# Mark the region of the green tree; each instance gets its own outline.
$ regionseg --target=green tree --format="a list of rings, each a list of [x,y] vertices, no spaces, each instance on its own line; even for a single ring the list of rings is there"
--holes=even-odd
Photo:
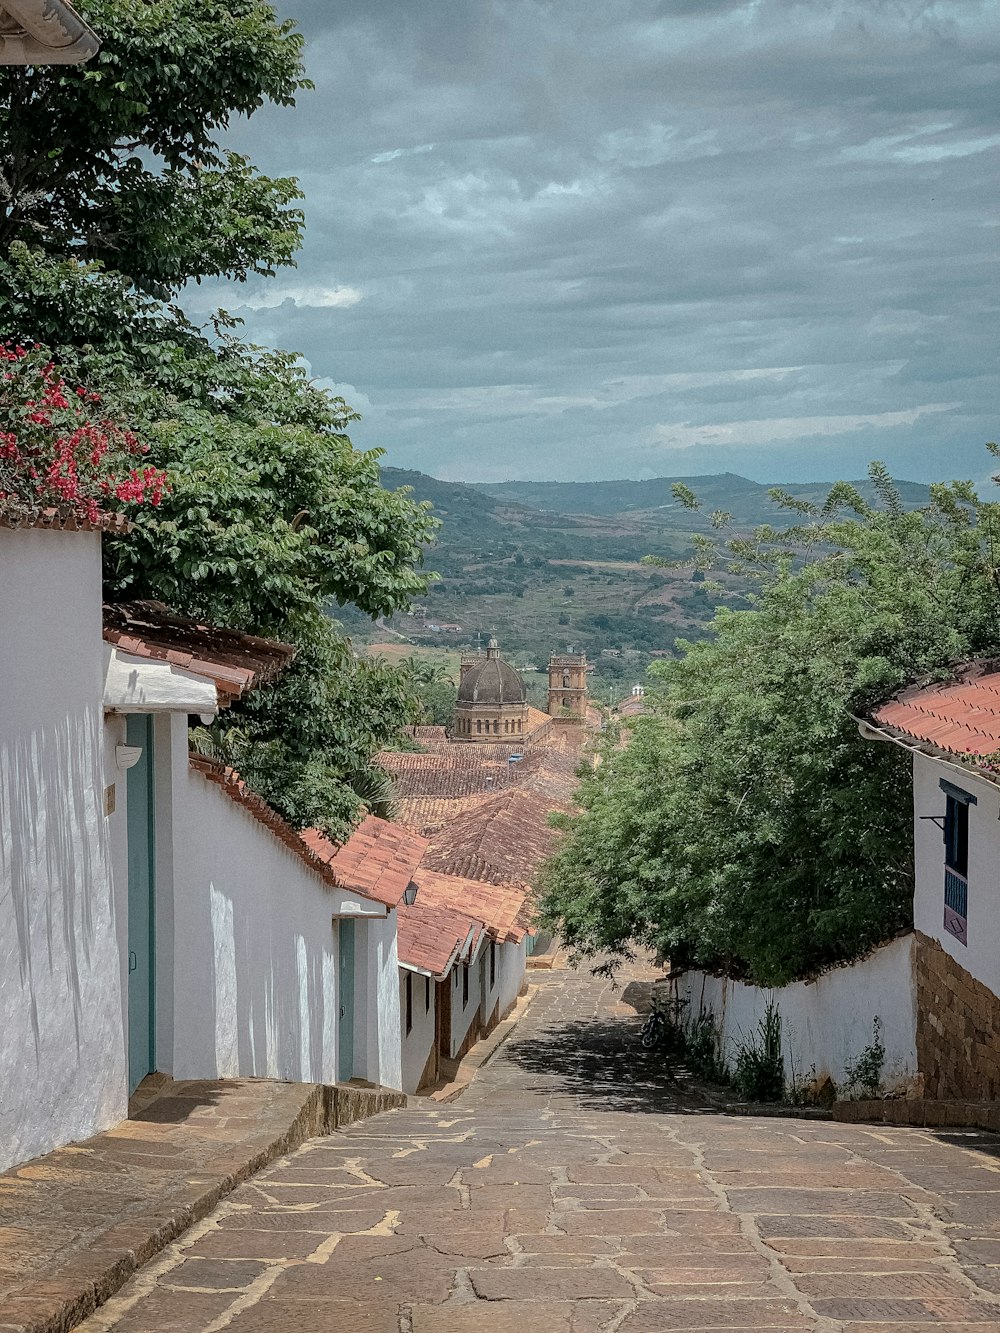
[[[653,945],[679,963],[719,966],[763,984],[778,984],[857,955],[911,921],[912,899],[912,813],[907,759],[899,749],[862,740],[854,718],[916,676],[947,673],[952,663],[1000,646],[1000,505],[981,501],[969,482],[934,486],[928,506],[907,512],[882,467],[871,469],[879,504],[868,505],[854,489],[840,483],[821,507],[803,505],[776,491],[776,502],[799,513],[795,527],[702,544],[700,559],[758,579],[752,611],[719,609],[708,641],[687,645],[680,658],[650,668],[656,688],[646,695],[653,715],[637,721],[630,745],[622,751],[610,743],[603,762],[581,787],[581,814],[567,821],[567,836],[544,874],[544,911],[581,953],[624,952],[633,940]]]
[[[208,741],[289,819],[343,833],[361,806],[384,797],[370,759],[413,715],[407,676],[379,663],[359,662],[325,611],[352,604],[371,616],[394,613],[427,586],[418,566],[437,524],[405,488],[391,493],[379,485],[379,453],[355,451],[345,430],[355,416],[343,401],[315,388],[293,355],[245,345],[224,321],[206,335],[175,312],[128,290],[124,280],[70,260],[50,260],[16,244],[1,268],[19,289],[39,292],[39,302],[0,310],[0,326],[32,339],[62,327],[72,338],[52,350],[70,379],[99,388],[109,411],[150,445],[149,463],[165,470],[170,487],[155,510],[137,510],[129,536],[105,538],[105,591],[109,600],[158,599],[185,614],[294,643],[299,655],[278,686],[263,690],[224,714]]]
[[[302,39],[290,22],[279,23],[270,4],[257,0],[82,0],[78,7],[103,40],[99,55],[83,66],[0,67],[0,250],[21,239],[54,255],[101,260],[143,290],[165,296],[187,281],[221,274],[240,279],[290,263],[300,241],[303,220],[296,181],[260,174],[246,158],[219,149],[218,137],[234,115],[251,116],[265,101],[290,106],[297,91],[307,86],[301,64]]]

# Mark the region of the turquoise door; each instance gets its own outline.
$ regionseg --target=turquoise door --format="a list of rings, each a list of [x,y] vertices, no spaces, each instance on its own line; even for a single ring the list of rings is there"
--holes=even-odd
[[[128,1035],[129,1092],[133,1092],[143,1078],[154,1070],[154,923],[153,910],[154,888],[154,859],[152,733],[152,719],[146,715],[132,715],[127,718],[127,743],[142,749],[140,760],[127,772],[128,905]]]
[[[355,921],[350,919],[342,919],[339,923],[339,1019],[338,1080],[345,1083],[354,1075],[354,1001],[355,979]]]

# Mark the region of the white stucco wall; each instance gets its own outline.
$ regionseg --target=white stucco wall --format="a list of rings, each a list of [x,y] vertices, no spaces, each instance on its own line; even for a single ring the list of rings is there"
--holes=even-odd
[[[782,1040],[786,1077],[799,1083],[812,1076],[811,1066],[819,1076],[829,1074],[837,1085],[844,1083],[845,1069],[871,1043],[875,1016],[881,1020],[881,1039],[887,1051],[882,1082],[888,1088],[916,1075],[916,997],[913,970],[914,935],[908,934],[887,944],[861,962],[825,973],[818,979],[768,991],[692,970],[680,980],[680,994],[689,1000],[686,1016],[689,1022],[710,1011],[720,1029],[728,1062],[732,1064],[738,1034],[754,1030],[772,996],[782,1017]]]
[[[337,937],[333,917],[350,906],[351,897],[331,888],[222,789],[189,767],[185,718],[164,719],[171,731],[170,780],[157,795],[158,860],[170,856],[172,883],[162,874],[157,886],[158,943],[172,926],[172,958],[158,957],[157,1066],[177,1078],[264,1077],[332,1083],[336,1081],[339,1013]],[[356,922],[354,1074],[397,1089],[401,1084],[395,913]]]
[[[480,1020],[485,1027],[494,1011],[498,1006],[502,976],[501,960],[502,956],[502,945],[494,943],[495,954],[493,983],[490,982],[490,963],[491,941],[487,940],[481,952],[479,966],[479,979],[481,992],[480,1013]]]
[[[927,756],[914,753],[914,828],[915,874],[914,923],[917,929],[937,941],[956,961],[995,994],[1000,995],[1000,789],[989,782]],[[947,799],[940,786],[941,779],[976,796],[977,804],[969,806],[969,852],[967,942],[965,946],[944,928],[944,847],[942,826]]]
[[[423,976],[400,968],[399,973],[399,990],[402,1027],[402,1090],[410,1094],[416,1091],[434,1045],[436,1009],[436,982],[430,980],[430,1002],[429,1009],[425,1007],[425,987],[427,979]],[[413,1027],[408,1036],[405,1031],[405,990],[407,974],[412,976],[413,998]]]
[[[469,965],[468,992],[467,1002],[463,1005],[462,964],[456,965],[453,972],[454,982],[452,986],[451,1009],[451,1056],[455,1057],[479,1011],[481,1000],[481,989],[479,977],[478,958]]]
[[[100,539],[97,534],[0,529],[0,1034],[0,1169],[106,1128],[126,1115],[126,1061],[119,949],[111,870],[111,831],[104,815],[105,745],[102,711],[103,664]]]
[[[525,980],[527,951],[527,938],[518,943],[506,943],[499,947],[499,997],[501,1017],[505,1016],[517,1000]]]

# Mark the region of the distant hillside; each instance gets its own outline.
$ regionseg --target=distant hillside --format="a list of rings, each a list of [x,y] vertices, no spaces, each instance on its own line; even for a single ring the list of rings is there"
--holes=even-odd
[[[769,487],[776,484],[797,497],[820,501],[829,490],[832,482],[759,484],[732,472],[712,475],[594,482],[533,482],[475,483],[475,489],[489,496],[512,503],[532,506],[551,513],[608,515],[677,508],[671,489],[676,481],[685,484],[701,499],[708,510],[728,510],[741,523],[755,524],[775,519],[775,510],[768,496]],[[905,503],[916,505],[926,502],[928,493],[927,486],[902,480],[896,483]],[[852,482],[866,498],[875,499],[871,483],[866,480]]]
[[[397,616],[380,628],[349,608],[336,613],[359,640],[459,649],[497,633],[506,651],[521,661],[544,662],[552,649],[581,648],[600,665],[592,686],[603,696],[640,678],[653,653],[671,652],[677,637],[702,637],[719,601],[742,606],[745,586],[726,576],[727,593],[707,592],[690,566],[673,570],[652,569],[639,563],[646,553],[681,559],[691,548],[691,533],[708,530],[711,510],[728,510],[741,527],[792,521],[768,501],[767,487],[734,474],[593,483],[534,483],[466,484],[445,482],[416,471],[384,468],[381,476],[386,487],[410,486],[418,499],[430,501],[443,524],[439,540],[427,553],[427,567],[441,576],[414,614]],[[702,499],[706,513],[692,513],[676,503],[669,488],[680,479]],[[830,487],[819,483],[785,487],[797,497],[820,501]],[[926,487],[899,482],[906,504],[926,501]],[[866,481],[857,487],[870,496]]]

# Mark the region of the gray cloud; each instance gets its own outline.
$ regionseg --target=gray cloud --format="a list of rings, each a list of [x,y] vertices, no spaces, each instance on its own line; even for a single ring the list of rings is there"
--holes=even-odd
[[[993,0],[759,0],[737,3],[684,0],[474,0],[416,7],[408,0],[280,0],[278,10],[301,23],[315,89],[293,110],[265,110],[231,134],[265,169],[298,174],[307,193],[308,239],[297,271],[241,288],[207,287],[189,294],[193,306],[218,303],[244,314],[251,336],[300,349],[319,376],[365,395],[365,420],[353,432],[359,444],[386,447],[390,462],[454,478],[589,478],[732,470],[769,480],[856,475],[874,455],[913,478],[987,474],[982,441],[995,435],[996,192],[1000,137],[996,82],[1000,37]]]

